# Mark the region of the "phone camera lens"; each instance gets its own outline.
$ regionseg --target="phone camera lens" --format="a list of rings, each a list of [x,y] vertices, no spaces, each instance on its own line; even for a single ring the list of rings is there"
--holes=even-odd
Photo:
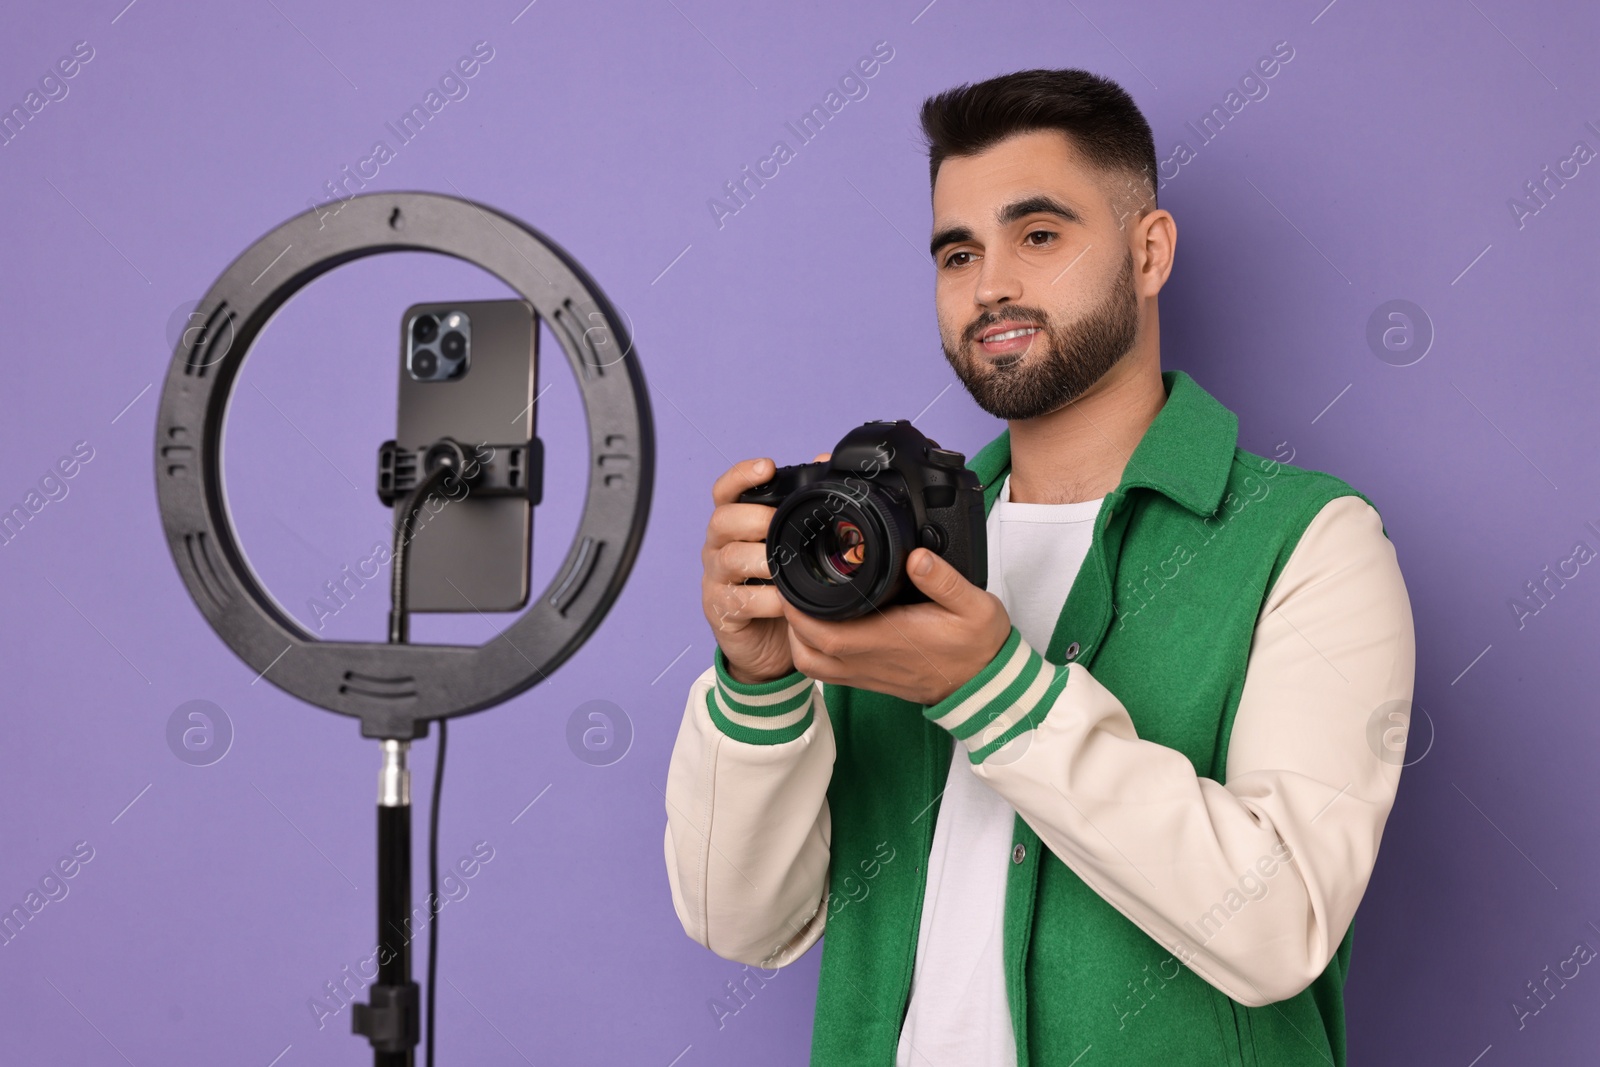
[[[444,356],[451,360],[458,360],[464,357],[466,350],[466,338],[462,333],[453,330],[444,334],[440,340],[439,347]]]
[[[434,377],[438,368],[438,360],[436,355],[432,350],[422,349],[413,353],[412,360],[412,370],[416,377],[423,379],[428,379]]]
[[[425,314],[417,317],[414,321],[412,330],[414,339],[417,344],[431,344],[438,335],[438,320],[432,315]]]

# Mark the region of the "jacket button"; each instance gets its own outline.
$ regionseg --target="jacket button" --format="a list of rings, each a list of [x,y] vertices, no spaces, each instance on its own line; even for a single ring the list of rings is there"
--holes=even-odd
[[[1014,863],[1018,864],[1022,863],[1026,855],[1026,850],[1024,844],[1018,843],[1013,848],[1012,859]]]
[[[1068,663],[1075,661],[1081,650],[1080,642],[1074,641],[1069,644],[1065,650],[1065,659]]]

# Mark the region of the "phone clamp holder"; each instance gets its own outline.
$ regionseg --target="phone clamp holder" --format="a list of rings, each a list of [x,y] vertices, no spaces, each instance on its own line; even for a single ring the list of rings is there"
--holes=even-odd
[[[377,494],[383,505],[391,507],[414,489],[423,474],[439,465],[452,468],[451,476],[465,485],[471,495],[479,497],[525,497],[534,507],[542,501],[544,455],[542,442],[537,436],[522,444],[480,444],[470,452],[459,442],[449,437],[443,437],[423,449],[404,449],[393,440],[384,441],[378,452]]]

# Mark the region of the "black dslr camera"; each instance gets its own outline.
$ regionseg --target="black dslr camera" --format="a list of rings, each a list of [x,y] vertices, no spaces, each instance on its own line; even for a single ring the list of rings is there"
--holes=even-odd
[[[771,579],[749,578],[745,584],[775,584],[790,603],[810,616],[834,622],[859,617],[890,604],[928,601],[906,574],[906,556],[919,545],[937,553],[980,589],[987,586],[986,519],[981,485],[961,453],[942,449],[904,419],[868,422],[847,434],[835,447],[828,461],[779,467],[770,480],[740,494],[738,501],[775,506],[765,542]]]

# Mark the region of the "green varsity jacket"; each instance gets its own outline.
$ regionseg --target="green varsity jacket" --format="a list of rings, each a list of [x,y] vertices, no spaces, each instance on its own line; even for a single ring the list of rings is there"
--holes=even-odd
[[[1261,623],[1291,592],[1330,616],[1326,623],[1288,613],[1283,640],[1314,645],[1289,671],[1307,695],[1322,689],[1358,712],[1374,708],[1364,740],[1341,722],[1334,743],[1371,757],[1342,783],[1303,773],[1246,776],[1232,786],[1271,819],[1277,780],[1302,824],[1341,803],[1363,820],[1323,841],[1335,818],[1277,843],[1275,867],[1228,857],[1256,885],[1313,883],[1311,857],[1337,871],[1340,856],[1370,859],[1394,794],[1400,763],[1387,728],[1399,702],[1408,713],[1415,654],[1409,610],[1385,533],[1365,497],[1337,478],[1249,453],[1237,446],[1237,417],[1184,373],[1163,373],[1168,397],[1096,516],[1092,543],[1045,649],[1031,649],[1016,631],[982,672],[934,707],[848,686],[812,685],[800,674],[753,686],[734,682],[719,649],[694,691],[669,776],[667,862],[680,918],[693,937],[729,958],[782,966],[820,937],[823,946],[810,1060],[817,1067],[891,1067],[910,995],[930,848],[951,758],[965,758],[1017,807],[1004,907],[1002,956],[1019,1067],[1346,1064],[1343,988],[1351,957],[1354,909],[1369,871],[1355,871],[1336,908],[1319,897],[1311,930],[1269,928],[1264,940],[1306,938],[1304,978],[1263,988],[1247,967],[1208,962],[1206,944],[1223,945],[1239,908],[1288,907],[1289,888],[1246,900],[1233,892],[1189,923],[1160,925],[1137,903],[1185,880],[1184,842],[1214,849],[1203,823],[1177,823],[1165,795],[1118,794],[1118,783],[1073,776],[1074,737],[1103,724],[1097,745],[1143,746],[1136,758],[1188,762],[1167,778],[1231,808],[1236,833],[1277,841],[1227,794],[1230,740]],[[1328,570],[1278,581],[1309,526],[1338,500],[1369,517],[1372,567],[1331,557],[1339,544],[1317,534]],[[1035,813],[1054,801],[1040,783],[1051,785],[1067,815],[1093,810],[1114,835],[1109,817],[1167,819],[1172,853],[1126,852],[1088,822],[1070,833],[1051,831]],[[1006,430],[971,458],[990,512],[1011,462]],[[1376,629],[1352,614],[1370,601],[1361,574],[1380,571],[1395,593]],[[778,939],[758,947],[752,923],[770,913]],[[1031,769],[1032,785],[1014,784],[1046,752],[1059,766]],[[1251,715],[1267,717],[1272,705],[1255,689]],[[1363,654],[1378,665],[1367,676],[1346,665]],[[718,862],[741,868],[716,891]],[[1283,745],[1299,728],[1286,708]],[[821,804],[818,816],[792,810],[796,803]],[[746,759],[737,779],[718,767]]]

